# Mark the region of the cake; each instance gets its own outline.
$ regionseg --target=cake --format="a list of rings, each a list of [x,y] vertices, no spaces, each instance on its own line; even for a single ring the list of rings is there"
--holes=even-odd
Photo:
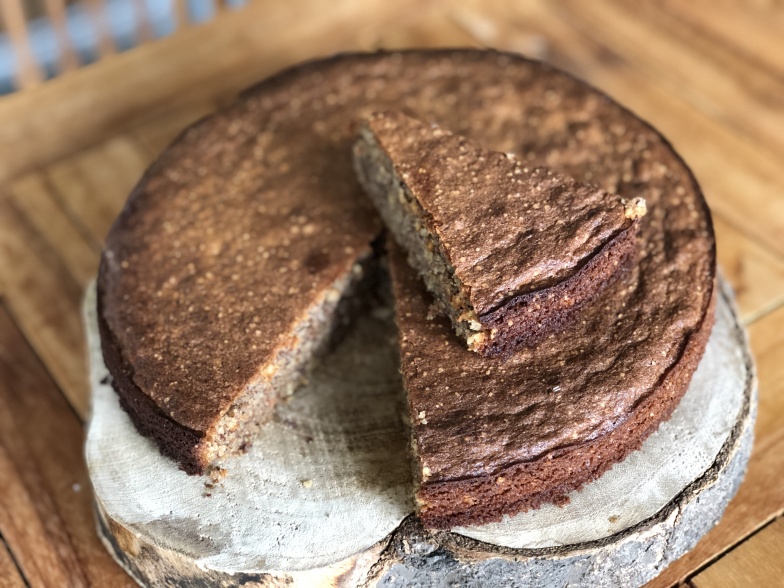
[[[469,349],[485,355],[508,354],[521,346],[530,346],[568,325],[585,305],[632,264],[636,254],[635,236],[646,207],[643,198],[626,200],[542,167],[530,168],[510,154],[494,152],[437,126],[426,124],[396,111],[374,114],[363,125],[354,148],[356,173],[397,243],[403,248],[442,310],[448,315],[458,336],[465,340]]]
[[[568,492],[595,477],[633,450],[669,415],[686,388],[711,330],[715,271],[715,248],[710,214],[695,179],[668,143],[652,128],[596,90],[544,64],[513,55],[484,50],[443,50],[341,55],[291,68],[246,91],[232,104],[185,131],[146,172],[107,237],[98,277],[98,310],[103,353],[121,403],[138,429],[190,473],[205,471],[219,456],[242,450],[276,401],[292,390],[338,320],[340,301],[349,298],[363,261],[370,259],[381,224],[353,172],[352,153],[360,122],[375,112],[399,110],[499,153],[509,153],[530,168],[542,166],[627,199],[643,198],[649,207],[636,232],[636,263],[583,308],[573,325],[505,358],[473,354],[454,333],[447,317],[428,317],[433,300],[399,252],[391,257],[403,374],[410,410],[419,514],[427,526],[442,527],[487,521],[547,502],[562,502]]]

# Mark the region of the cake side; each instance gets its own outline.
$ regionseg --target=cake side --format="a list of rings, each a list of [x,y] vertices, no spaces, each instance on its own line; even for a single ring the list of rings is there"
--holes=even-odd
[[[375,113],[362,125],[354,151],[354,165],[358,178],[393,235],[436,298],[440,310],[448,315],[457,333],[471,349],[485,355],[509,354],[522,345],[532,346],[545,337],[568,326],[582,308],[633,263],[639,219],[647,211],[642,197],[629,202],[543,168],[529,169],[510,156],[484,149],[444,130],[429,126],[397,112]]]
[[[434,294],[440,311],[446,313],[450,317],[458,336],[466,340],[470,348],[476,346],[481,328],[466,291],[444,252],[437,234],[429,229],[426,214],[404,182],[396,173],[392,162],[367,125],[361,125],[359,139],[353,146],[354,168],[360,183],[378,211],[386,226],[396,240],[406,250],[409,262],[418,272],[427,285],[428,290]]]
[[[473,473],[467,468],[464,475],[446,479],[428,465],[432,463],[433,438],[421,435],[422,430],[439,418],[439,410],[450,414],[456,405],[462,413],[469,407],[462,407],[459,397],[465,392],[459,380],[447,387],[454,398],[438,396],[433,389],[419,387],[413,375],[421,369],[414,360],[416,355],[432,355],[442,375],[452,373],[455,345],[440,345],[442,339],[423,332],[421,314],[429,303],[429,296],[398,249],[391,246],[390,265],[395,299],[396,319],[401,335],[401,365],[412,421],[411,448],[416,466],[414,470],[418,514],[425,525],[432,528],[445,529],[460,525],[486,523],[551,502],[559,504],[567,500],[568,493],[595,479],[634,450],[667,419],[678,405],[704,352],[714,322],[715,292],[703,320],[685,339],[682,348],[674,356],[657,384],[639,394],[628,413],[619,417],[605,433],[584,438],[576,432],[568,441],[543,450],[526,460],[518,461],[513,458],[489,472]],[[499,377],[494,385],[489,385],[486,407],[475,407],[477,413],[497,412],[503,418],[508,411],[529,414],[536,403],[521,402],[513,408],[506,399],[497,397],[506,388],[509,395],[525,394],[532,379]],[[442,439],[456,464],[469,455],[468,445],[472,443],[500,443],[503,447],[509,428],[498,431],[499,440],[488,436]],[[468,421],[458,428],[469,435],[475,422],[465,412]],[[495,365],[488,359],[483,365],[491,381]],[[605,418],[602,409],[593,415],[586,415],[587,419]],[[524,428],[529,421],[522,417],[517,419],[516,427]],[[477,370],[478,362],[458,368]],[[443,357],[436,357],[442,347],[450,347]],[[443,334],[446,326],[442,324],[434,329]],[[529,443],[534,449],[538,441],[534,438]],[[598,400],[604,409],[608,399]],[[520,391],[509,389],[519,385]]]
[[[639,222],[633,222],[626,228],[621,230],[584,263],[579,268],[574,275],[548,288],[513,296],[498,307],[480,316],[480,321],[488,335],[484,340],[487,355],[508,355],[521,346],[534,346],[549,336],[556,335],[579,319],[580,310],[599,297],[610,286],[630,270],[637,259],[636,237],[639,231]],[[492,335],[503,331],[502,337]]]

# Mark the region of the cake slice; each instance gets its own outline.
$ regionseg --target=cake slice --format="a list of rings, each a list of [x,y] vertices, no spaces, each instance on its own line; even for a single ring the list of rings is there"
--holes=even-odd
[[[462,137],[393,111],[371,115],[364,123],[354,149],[355,167],[358,177],[398,244],[406,250],[409,259],[469,349],[484,355],[507,354],[522,346],[531,346],[568,325],[582,307],[627,269],[633,260],[639,218],[646,213],[645,201],[639,197],[628,201],[542,167],[528,168],[511,156],[483,148]]]
[[[584,307],[580,320],[556,339],[548,339],[535,348],[525,348],[506,358],[482,356],[469,351],[453,333],[447,317],[428,318],[427,310],[433,299],[399,248],[390,242],[390,266],[400,342],[401,366],[410,417],[416,504],[419,517],[428,528],[445,528],[489,522],[548,503],[564,504],[570,492],[596,478],[635,449],[672,414],[686,390],[704,350],[714,320],[712,303],[704,318],[682,336],[680,345],[673,347],[664,342],[661,323],[654,317],[640,312],[639,299],[631,295],[645,280],[636,269],[609,287],[601,298]],[[653,348],[659,349],[654,359],[647,359]],[[615,318],[636,315],[634,322]]]
[[[307,378],[316,358],[329,349],[333,341],[344,331],[356,309],[364,305],[363,299],[376,271],[375,260],[369,252],[341,268],[339,277],[314,293],[312,301],[299,307],[271,309],[293,317],[289,324],[276,325],[274,318],[262,317],[267,309],[257,306],[258,320],[227,316],[232,311],[201,307],[182,314],[166,316],[165,327],[182,336],[182,342],[170,343],[157,326],[141,336],[125,332],[125,341],[131,335],[141,345],[150,341],[149,347],[129,353],[130,345],[122,343],[110,324],[115,315],[106,303],[106,282],[111,280],[113,250],[107,248],[104,253],[98,280],[99,331],[101,335],[104,360],[112,376],[112,385],[118,393],[121,406],[130,416],[139,432],[157,442],[162,453],[176,460],[182,469],[191,474],[205,473],[219,458],[241,452],[252,443],[260,427],[270,419],[276,402],[292,394]],[[221,352],[208,354],[210,347],[204,339],[213,337]]]

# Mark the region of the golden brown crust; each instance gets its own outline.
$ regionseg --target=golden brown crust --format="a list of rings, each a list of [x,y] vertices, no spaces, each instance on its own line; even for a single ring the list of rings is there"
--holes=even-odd
[[[632,264],[639,218],[645,214],[645,200],[635,198],[635,207],[622,198],[543,167],[529,167],[510,154],[493,151],[438,126],[416,120],[397,111],[375,113],[364,122],[354,152],[358,177],[397,243],[407,251],[409,260],[450,318],[459,337],[466,339],[469,349],[486,356],[512,353],[517,347],[534,345],[551,333],[562,330],[575,319],[581,308]]]
[[[688,388],[692,376],[703,354],[715,320],[715,289],[709,312],[696,332],[688,337],[684,350],[655,390],[642,399],[625,421],[606,435],[579,445],[554,452],[546,459],[511,465],[492,475],[445,483],[425,484],[419,487],[418,500],[430,506],[420,511],[421,518],[429,527],[445,529],[464,524],[478,524],[501,520],[503,515],[534,509],[546,503],[562,504],[568,502],[567,494],[596,479],[631,452],[640,448],[645,439],[657,430],[661,423],[669,419]],[[457,497],[464,503],[472,503],[456,510],[454,506]]]
[[[614,362],[594,375],[617,383],[620,372],[642,365],[640,377],[647,382],[656,373],[642,362],[681,342],[706,314],[715,270],[712,227],[702,195],[685,165],[655,131],[593,89],[545,65],[508,54],[469,50],[348,55],[310,63],[280,74],[247,92],[236,104],[186,131],[146,174],[109,235],[99,277],[104,353],[114,345],[120,360],[110,367],[117,388],[122,377],[133,383],[126,391],[166,417],[150,427],[176,425],[186,438],[188,430],[203,434],[256,374],[289,342],[292,325],[368,246],[379,225],[354,178],[350,159],[356,120],[378,110],[398,108],[535,166],[544,165],[628,198],[643,196],[650,206],[639,231],[640,265],[618,284],[632,285],[619,299],[628,301],[631,312],[613,322],[596,317],[595,330],[611,328],[616,340],[633,339],[640,324],[650,340],[637,342],[638,353],[605,355]],[[510,446],[495,453],[478,451],[482,444],[463,442],[451,465],[444,464],[439,480],[485,475],[535,453],[542,426],[511,426]],[[451,381],[482,391],[485,370],[421,378],[408,367],[408,388],[433,386],[436,398]],[[569,422],[584,422],[583,436],[616,426],[613,414],[586,411],[581,415],[558,414]],[[483,432],[475,400],[444,416],[458,429],[465,425],[471,435]],[[606,389],[619,416],[631,412],[623,397],[614,398],[609,384]],[[662,227],[667,222],[667,238],[649,239],[648,226]],[[564,362],[580,356],[576,346],[563,348]],[[577,395],[570,404],[580,409],[584,401]],[[517,430],[530,432],[528,439],[514,437]],[[586,364],[591,370],[601,367],[595,358]],[[555,375],[541,372],[545,385]],[[434,430],[434,435],[449,438],[448,432]],[[670,296],[676,305],[658,304]]]

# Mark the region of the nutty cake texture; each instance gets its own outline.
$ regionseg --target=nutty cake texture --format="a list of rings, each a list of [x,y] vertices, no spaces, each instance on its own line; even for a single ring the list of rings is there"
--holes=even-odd
[[[510,153],[530,169],[543,166],[626,199],[643,198],[648,207],[635,236],[636,263],[585,307],[573,325],[503,359],[469,352],[445,317],[427,320],[430,296],[401,253],[391,257],[403,372],[411,417],[419,515],[427,525],[441,528],[490,520],[550,501],[562,502],[568,492],[600,474],[635,448],[670,414],[687,387],[711,329],[716,252],[710,215],[698,186],[685,164],[656,131],[591,87],[541,63],[493,51],[443,50],[342,55],[288,69],[244,93],[234,104],[189,128],[148,170],[108,236],[98,280],[102,346],[120,401],[138,428],[190,471],[201,471],[213,456],[242,446],[274,401],[296,383],[300,367],[317,349],[336,316],[335,304],[350,287],[357,262],[368,255],[381,224],[355,176],[351,155],[360,119],[396,108],[500,153]]]
[[[436,126],[426,124],[396,111],[374,114],[363,125],[354,149],[356,174],[399,245],[407,251],[409,260],[470,350],[486,355],[508,354],[521,346],[532,346],[551,333],[559,332],[576,318],[580,309],[630,266],[636,254],[635,236],[646,207],[642,197],[628,201],[547,169],[525,165],[513,155],[491,151]]]

